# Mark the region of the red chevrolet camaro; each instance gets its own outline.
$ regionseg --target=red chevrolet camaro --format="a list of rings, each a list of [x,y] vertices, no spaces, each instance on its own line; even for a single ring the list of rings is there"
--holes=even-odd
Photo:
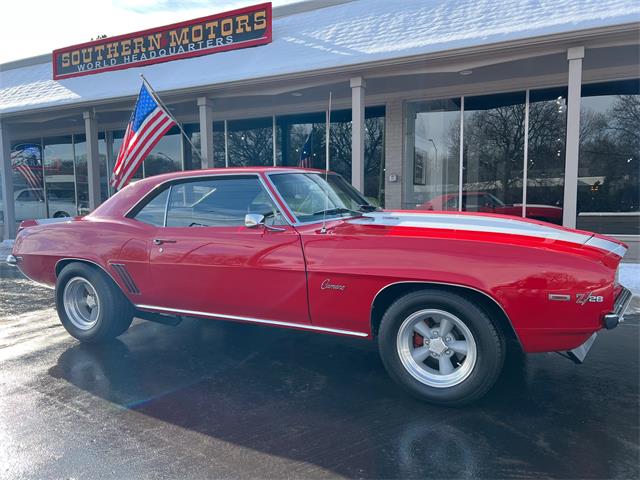
[[[169,323],[188,316],[261,324],[377,340],[383,362],[390,375],[408,391],[431,402],[452,405],[474,401],[490,389],[504,364],[507,341],[519,345],[524,352],[559,352],[582,362],[599,329],[615,327],[622,319],[631,293],[616,283],[616,269],[627,248],[615,239],[531,220],[489,214],[379,210],[338,175],[314,170],[283,168],[236,168],[180,172],[151,177],[126,187],[86,217],[43,223],[28,221],[21,225],[9,262],[16,264],[28,278],[56,288],[56,305],[61,322],[71,335],[84,342],[100,342],[125,333],[134,317]]]

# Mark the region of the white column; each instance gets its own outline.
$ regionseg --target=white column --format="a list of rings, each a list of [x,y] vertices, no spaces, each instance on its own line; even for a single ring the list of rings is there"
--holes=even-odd
[[[566,141],[565,177],[564,184],[563,221],[565,227],[575,228],[576,224],[579,145],[580,116],[582,61],[585,51],[584,47],[572,47],[567,50],[567,57],[569,65],[568,82],[568,105],[567,118]]]
[[[0,123],[0,176],[2,183],[2,196],[1,198],[3,207],[2,209],[4,216],[4,238],[14,238],[16,234],[15,209],[11,157],[11,152],[9,140],[6,127]]]
[[[95,115],[95,111],[92,110],[83,112],[83,117],[85,124],[85,128],[87,155],[88,188],[89,198],[89,208],[91,212],[101,204],[100,186],[100,163],[98,147],[98,136],[97,123]]]
[[[202,158],[202,163],[201,168],[214,168],[214,153],[213,130],[213,112],[211,102],[207,97],[199,97],[197,100],[197,104],[199,108],[200,136],[200,151]]]
[[[386,103],[385,110],[385,140],[384,144],[385,152],[384,156],[385,168],[383,175],[385,175],[385,208],[392,209],[402,209],[402,196],[404,179],[407,175],[412,178],[410,171],[410,167],[403,167],[404,162],[403,155],[403,144],[404,140],[403,131],[403,105],[401,101],[395,99]]]
[[[365,114],[365,95],[366,81],[361,77],[355,77],[350,79],[350,84],[352,91],[352,185],[362,193],[364,189],[364,140],[365,128],[364,124]]]

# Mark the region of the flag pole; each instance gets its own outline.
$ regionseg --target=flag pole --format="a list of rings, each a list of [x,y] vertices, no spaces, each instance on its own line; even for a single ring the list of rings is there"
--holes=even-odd
[[[197,155],[202,163],[203,159],[200,151],[193,143],[189,137],[184,130],[180,123],[173,115],[169,109],[159,97],[153,88],[144,76],[143,74],[139,74],[145,86],[148,88],[149,92],[152,96],[161,106],[173,120],[186,140],[191,145],[192,149]]]

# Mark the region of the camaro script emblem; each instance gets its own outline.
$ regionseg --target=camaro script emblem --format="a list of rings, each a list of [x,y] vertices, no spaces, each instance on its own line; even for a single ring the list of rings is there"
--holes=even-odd
[[[330,279],[325,279],[321,284],[321,290],[336,290],[343,291],[347,288],[346,287],[345,285],[337,284],[332,283]]]

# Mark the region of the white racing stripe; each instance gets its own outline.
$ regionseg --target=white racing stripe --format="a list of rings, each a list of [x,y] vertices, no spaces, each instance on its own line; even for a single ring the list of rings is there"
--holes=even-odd
[[[550,225],[542,225],[513,218],[501,218],[478,215],[443,214],[435,213],[431,214],[389,211],[368,213],[361,217],[350,221],[351,223],[373,225],[456,230],[506,234],[527,236],[568,242],[580,245],[588,245],[623,256],[626,251],[625,247],[617,243],[604,239],[596,238],[591,235],[566,230]]]

